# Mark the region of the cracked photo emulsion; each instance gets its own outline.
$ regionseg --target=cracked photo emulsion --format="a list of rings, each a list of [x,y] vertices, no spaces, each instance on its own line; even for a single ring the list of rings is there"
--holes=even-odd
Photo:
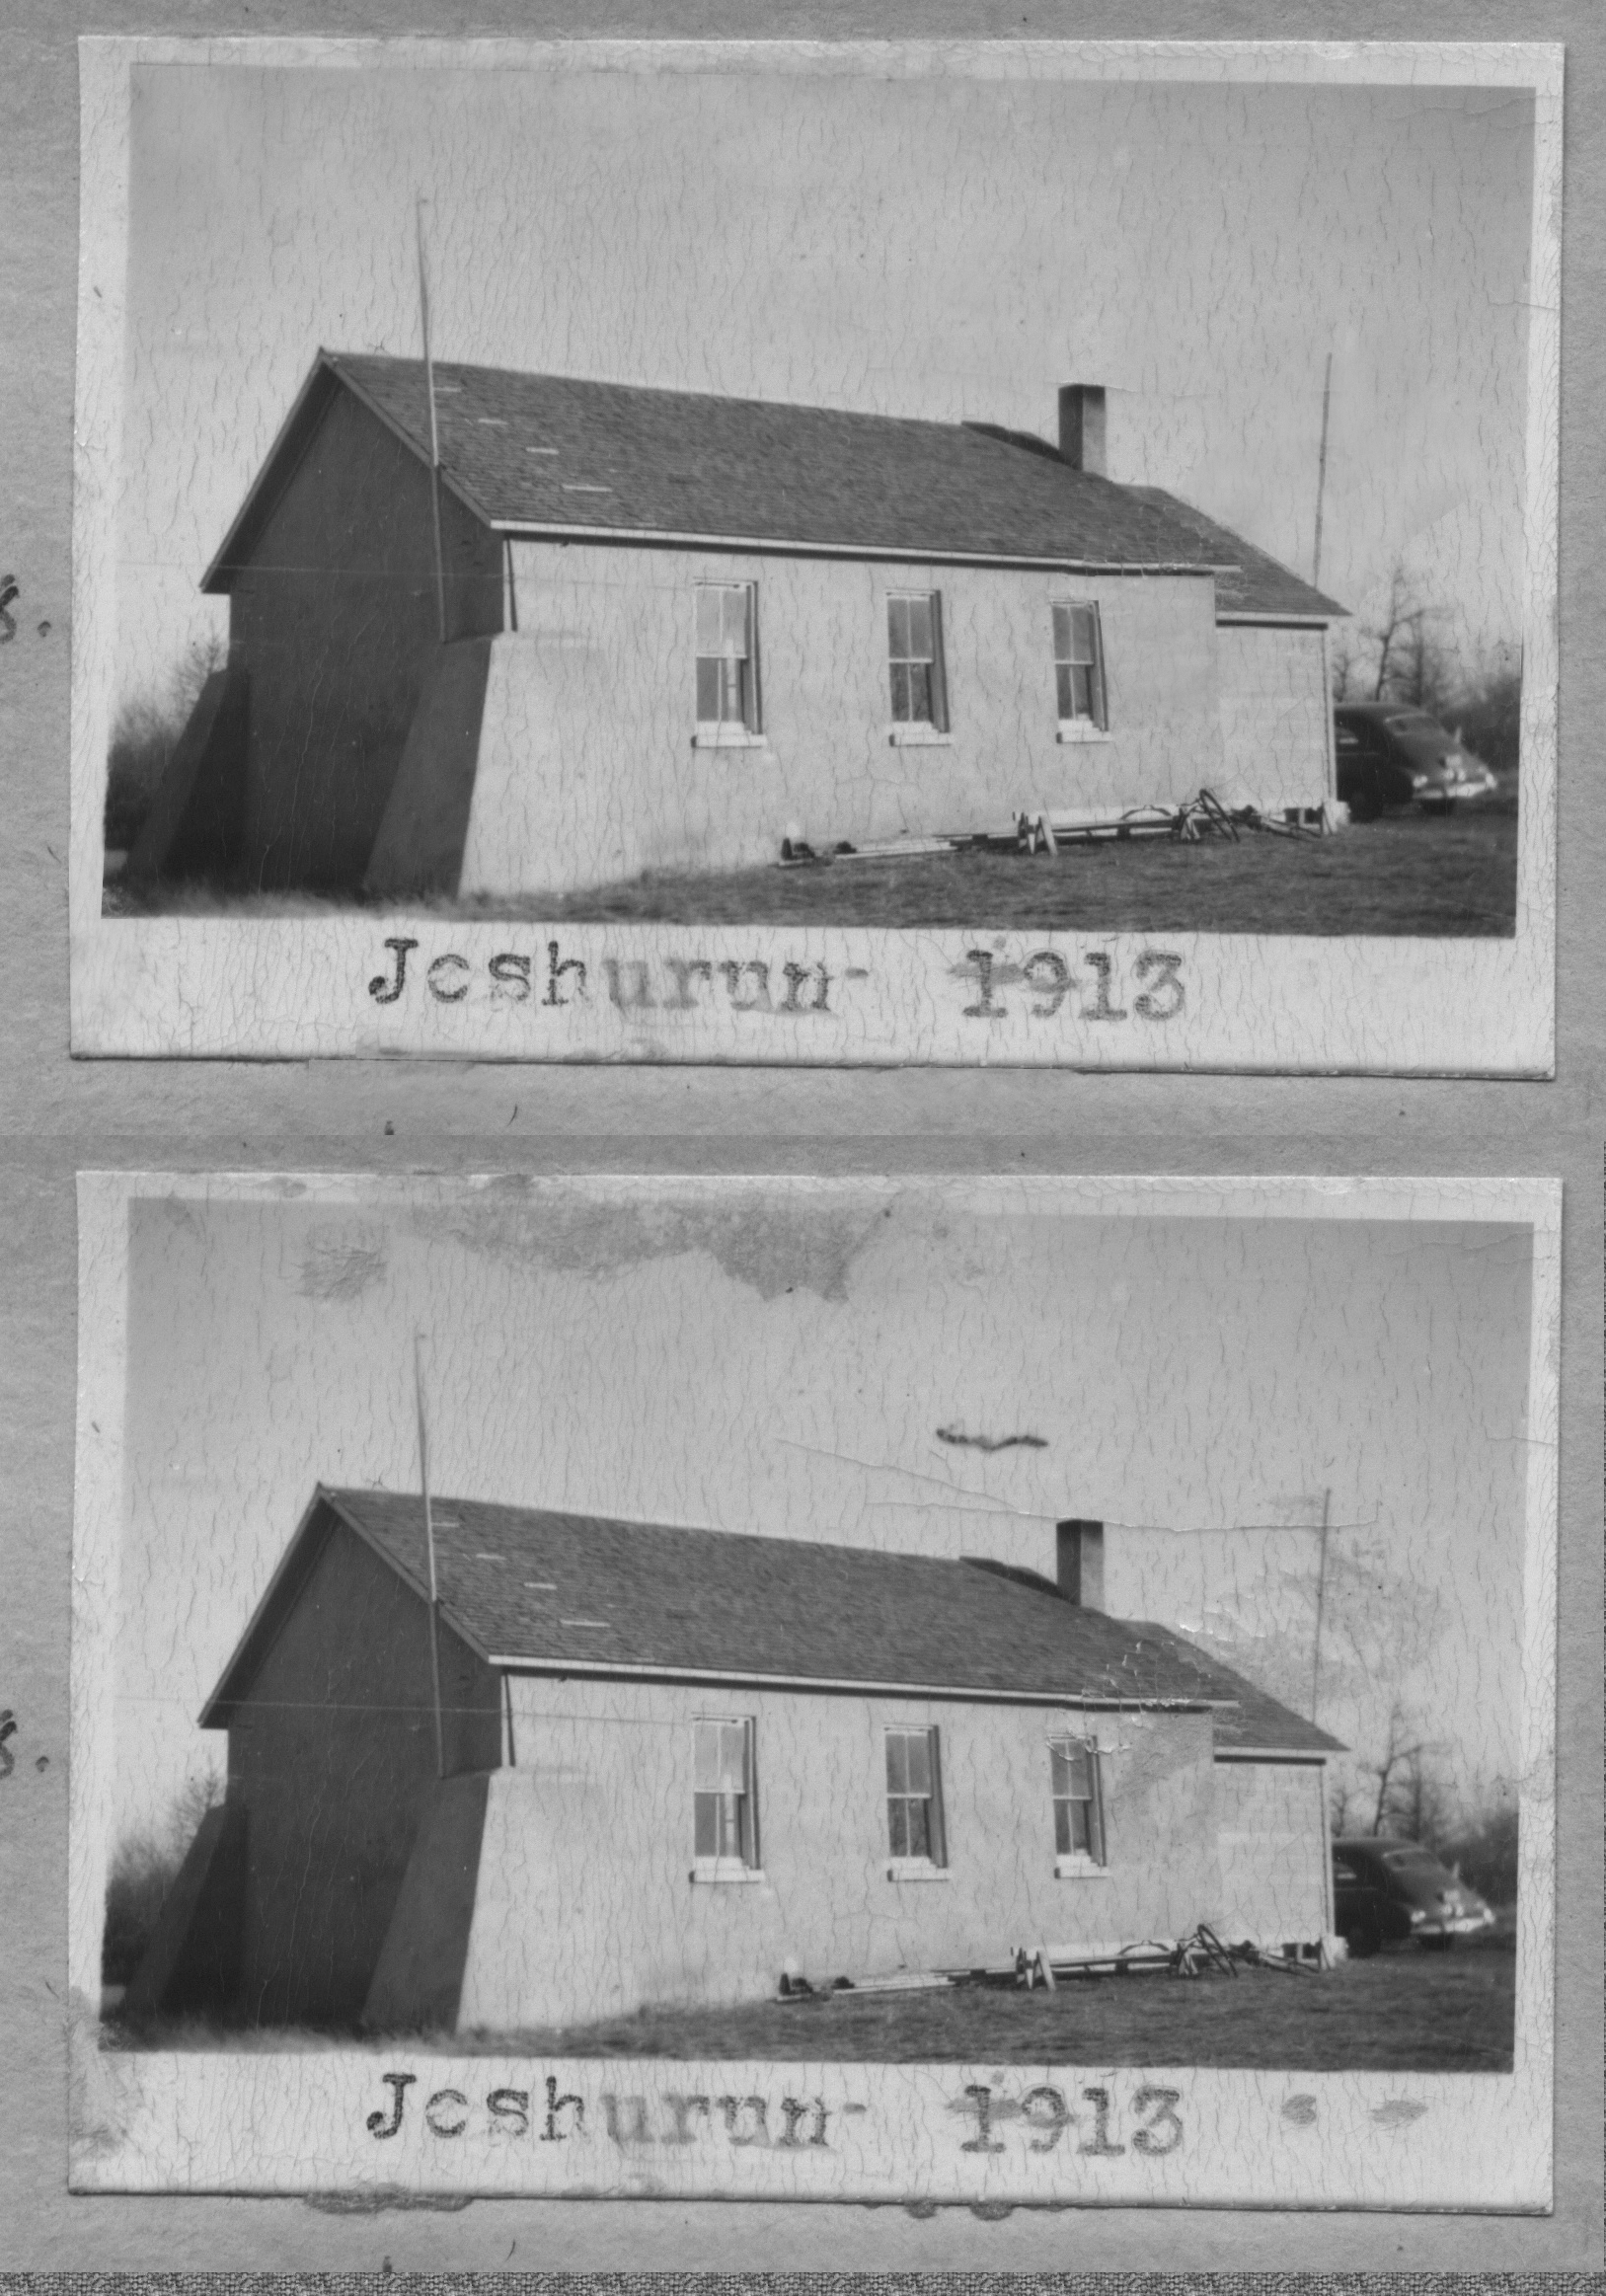
[[[1558,1185],[1492,1181],[194,1177],[82,1177],[70,1928],[75,2190],[795,2197],[940,2203],[1546,2210],[1551,2197]]]
[[[1491,44],[139,40],[84,42],[71,906],[74,1051],[255,1056],[391,1052],[496,1059],[1030,1063],[1072,1067],[1549,1074],[1553,1032],[1561,49]]]

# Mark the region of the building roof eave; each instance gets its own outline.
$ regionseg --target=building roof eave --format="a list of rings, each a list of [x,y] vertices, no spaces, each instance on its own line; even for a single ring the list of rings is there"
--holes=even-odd
[[[508,541],[590,541],[607,544],[792,557],[924,565],[972,565],[1101,576],[1216,578],[1237,569],[1186,561],[1118,561],[999,551],[959,551],[953,548],[810,541],[779,536],[728,534],[653,527],[606,526],[592,522],[528,521],[487,518],[492,530]]]
[[[784,1675],[737,1668],[702,1669],[655,1663],[499,1653],[492,1653],[487,1662],[504,1673],[546,1678],[629,1679],[751,1689],[794,1690],[818,1693],[932,1699],[976,1705],[1006,1704],[1095,1712],[1209,1713],[1230,1710],[1236,1702],[1203,1697],[1172,1698],[1160,1696],[1123,1699],[1105,1694],[1035,1690],[1016,1691],[977,1686],[807,1675]]]
[[[444,1577],[437,1615],[467,1652],[500,1675],[686,1684],[1057,1711],[1209,1716],[1216,1755],[1224,1760],[1320,1760],[1343,1750],[1338,1741],[1154,1622],[1112,1620],[1065,1606],[1052,1583],[1021,1591],[1012,1572],[1001,1588],[963,1560],[854,1549],[439,1497],[433,1523]],[[201,1714],[201,1727],[227,1726],[252,1695],[263,1665],[309,1587],[337,1530],[346,1531],[425,1610],[430,1599],[424,1501],[411,1493],[334,1489],[319,1483]],[[671,1564],[678,1582],[692,1567],[714,1587],[726,1647],[677,1638],[654,1603],[630,1608],[642,1587],[662,1586]],[[857,1587],[859,1604],[897,1596],[899,1623],[919,1633],[841,1635],[818,1621]],[[612,1621],[623,1646],[578,1648],[563,1628],[593,1629]],[[783,1616],[813,1620],[813,1634],[766,1634],[780,1602]],[[554,1593],[563,1579],[565,1618],[527,1597]],[[961,1639],[946,1631],[956,1603],[967,1625]],[[540,1585],[517,1576],[540,1560]]]
[[[358,1538],[364,1548],[427,1607],[428,1591],[396,1556],[390,1553],[342,1502],[339,1492],[319,1483],[279,1562],[197,1719],[200,1728],[227,1727],[300,1592],[316,1557],[307,1552],[319,1535],[320,1519],[341,1524]],[[483,1661],[489,1662],[487,1651],[465,1623],[441,1603],[439,1618]]]
[[[418,439],[390,415],[381,402],[348,370],[338,353],[322,352],[332,370],[350,393],[424,469],[431,468],[428,456],[423,452]],[[435,468],[442,487],[478,520],[493,531],[500,531],[488,508],[462,480],[453,476],[441,463]]]
[[[340,1492],[321,1486],[332,1511],[394,1575],[427,1608],[430,1600],[427,1582],[421,1578],[396,1555],[371,1533],[354,1512],[344,1504]],[[439,1620],[484,1662],[492,1665],[496,1663],[483,1642],[451,1606],[437,1598],[435,1606]]]
[[[1334,1754],[1346,1750],[1338,1740],[1331,1740],[1328,1744],[1318,1747],[1288,1747],[1255,1744],[1217,1745],[1214,1758],[1219,1762],[1271,1763],[1290,1765],[1324,1766]]]
[[[222,540],[202,575],[199,586],[203,594],[227,593],[231,575],[246,555],[245,542],[262,525],[288,473],[282,466],[299,462],[317,429],[331,397],[336,368],[332,354],[321,346]]]
[[[277,1565],[197,1719],[199,1728],[226,1727],[245,1685],[240,1677],[254,1672],[299,1588],[308,1546],[315,1537],[319,1516],[329,1510],[330,1494],[321,1484],[316,1487]]]
[[[337,386],[345,389],[422,468],[430,467],[418,442],[343,365],[340,355],[321,347],[220,545],[203,574],[199,586],[202,594],[227,594],[255,540],[316,435]],[[441,468],[440,483],[483,525],[492,523],[486,510],[463,486]]]
[[[1347,614],[1323,615],[1273,611],[1255,612],[1228,608],[1218,608],[1216,619],[1218,626],[1235,626],[1325,631],[1337,621],[1350,619]]]

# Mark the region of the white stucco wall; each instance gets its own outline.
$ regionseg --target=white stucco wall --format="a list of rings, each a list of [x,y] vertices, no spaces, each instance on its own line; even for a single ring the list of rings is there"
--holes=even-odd
[[[1070,1716],[1053,1710],[748,1691],[730,1693],[514,1677],[510,1684],[514,1764],[493,1774],[458,2020],[463,2028],[579,2022],[652,2003],[767,1997],[789,1963],[813,1979],[1000,1961],[1020,1946],[1109,1945],[1183,1932],[1219,1914],[1210,1721],[1205,1714]],[[693,1721],[700,1716],[752,1717],[755,1726],[761,1881],[693,1882]],[[940,1726],[948,1865],[941,1879],[889,1879],[883,1728],[896,1722]],[[1097,1730],[1106,1745],[1107,1876],[1056,1879],[1047,1737],[1063,1729]]]
[[[1328,1845],[1322,1788],[1322,1770],[1319,1764],[1233,1762],[1217,1764],[1216,1803],[1225,1938],[1274,1946],[1285,1941],[1314,1942],[1332,1927],[1326,1912]]]
[[[1271,814],[1290,806],[1319,807],[1328,796],[1331,700],[1328,690],[1324,634],[1321,630],[1227,624],[1218,631],[1224,786],[1216,792],[1229,804],[1251,804]]]
[[[1057,576],[1045,573],[526,543],[512,547],[517,632],[495,640],[461,891],[502,894],[607,881],[650,868],[724,868],[774,860],[787,833],[819,844],[1011,826],[1021,811],[1176,803],[1222,777],[1214,584],[1207,576]],[[756,582],[763,736],[757,747],[695,748],[695,582],[704,579]],[[890,742],[886,595],[901,588],[941,592],[950,724],[945,744],[899,747]],[[1109,703],[1109,738],[1082,743],[1057,739],[1050,603],[1056,596],[1092,599],[1101,609]]]

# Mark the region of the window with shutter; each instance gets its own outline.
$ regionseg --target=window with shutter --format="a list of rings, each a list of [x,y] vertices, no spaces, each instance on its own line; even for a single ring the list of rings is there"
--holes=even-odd
[[[1107,1868],[1102,1773],[1099,1746],[1094,1738],[1064,1736],[1051,1739],[1049,1744],[1056,1870],[1062,1873]]]
[[[891,716],[894,733],[901,729],[944,733],[949,729],[948,701],[942,638],[941,592],[922,592],[890,594],[887,603]]]
[[[699,739],[740,741],[757,737],[760,730],[757,666],[756,585],[751,583],[705,583],[696,585],[696,717]]]
[[[752,1721],[746,1719],[703,1718],[694,1724],[694,1853],[698,1868],[713,1875],[744,1874],[758,1867]]]
[[[1090,602],[1061,601],[1051,604],[1057,714],[1062,736],[1074,738],[1108,730],[1108,724],[1101,623],[1098,605]]]
[[[885,1732],[885,1754],[889,1851],[894,1861],[947,1865],[940,1787],[938,1732],[932,1728],[897,1727]]]

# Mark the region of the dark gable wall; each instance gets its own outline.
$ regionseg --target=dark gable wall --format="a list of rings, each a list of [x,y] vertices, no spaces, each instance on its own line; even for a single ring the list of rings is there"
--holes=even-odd
[[[415,709],[437,656],[438,641],[430,474],[346,389],[335,389],[328,411],[233,582],[230,632],[251,680],[245,793],[237,876],[251,887],[355,890],[361,882]],[[502,625],[501,544],[441,488],[441,515],[449,638],[495,634]]]
[[[229,1727],[229,1803],[245,1810],[247,1866],[238,2007],[250,2023],[356,2022],[436,1775],[426,1608],[338,1517],[333,1530]],[[440,1644],[447,1774],[498,1767],[501,1743],[499,1677],[442,1626]]]

